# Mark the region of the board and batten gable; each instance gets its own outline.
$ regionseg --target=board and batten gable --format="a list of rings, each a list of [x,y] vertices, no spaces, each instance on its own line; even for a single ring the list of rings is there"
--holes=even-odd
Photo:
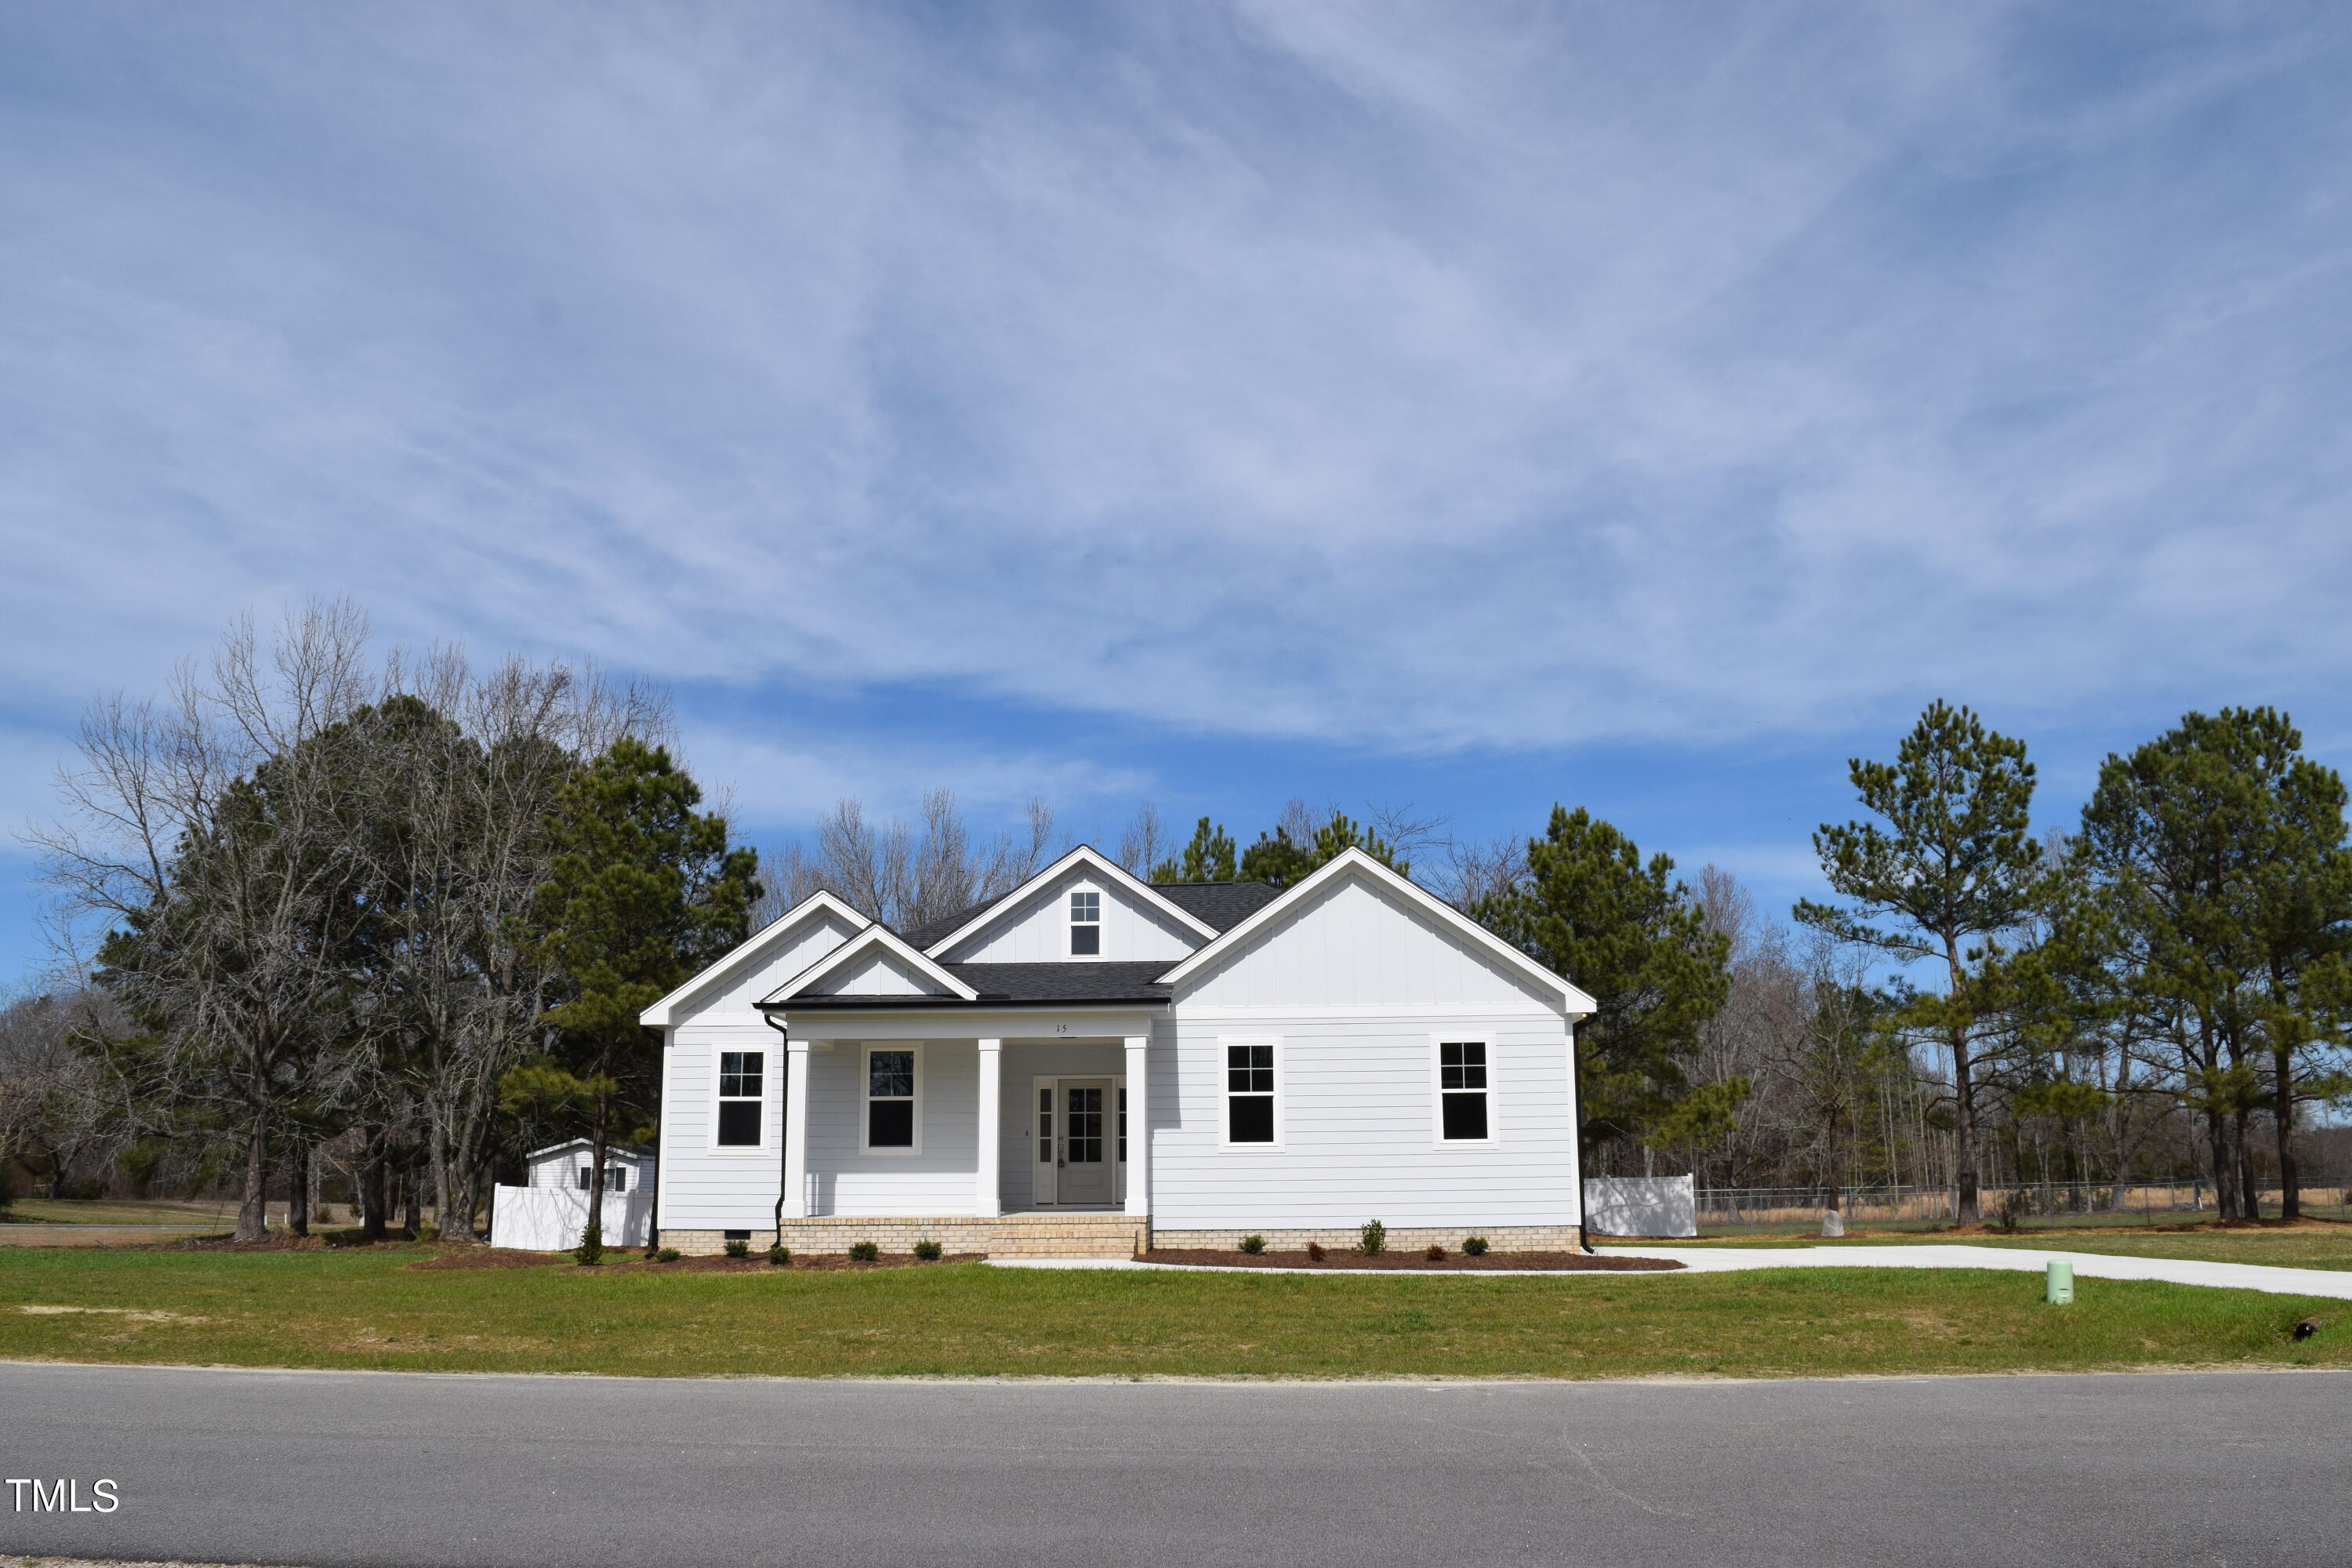
[[[771,1225],[780,1167],[784,1066],[782,1039],[755,1005],[852,939],[864,929],[847,907],[815,899],[758,933],[660,1005],[665,1037],[656,1225],[666,1228],[709,1230],[755,1228]],[[762,1064],[761,1142],[723,1148],[716,1143],[719,1056],[727,1050],[757,1053]]]
[[[805,994],[814,996],[923,996],[940,994],[939,987],[896,953],[878,949],[845,961],[839,968],[817,979],[806,988]]]
[[[1311,890],[1195,973],[1181,977],[1155,1043],[1151,1089],[1153,1227],[1167,1231],[1352,1228],[1373,1217],[1399,1227],[1573,1226],[1580,1215],[1570,1015],[1560,989],[1499,956],[1410,889],[1388,885],[1385,875],[1349,868]],[[1445,1143],[1441,1137],[1436,1052],[1444,1041],[1478,1041],[1486,1047],[1492,1137],[1477,1144]],[[1226,1047],[1265,1042],[1276,1047],[1276,1142],[1238,1145],[1226,1141]]]
[[[1031,963],[1069,960],[1070,895],[1082,890],[1099,894],[1100,952],[1085,957],[1087,962],[1177,962],[1198,949],[1204,940],[1152,901],[1087,864],[1078,864],[1007,902],[1008,907],[990,910],[984,926],[934,954],[948,963]]]

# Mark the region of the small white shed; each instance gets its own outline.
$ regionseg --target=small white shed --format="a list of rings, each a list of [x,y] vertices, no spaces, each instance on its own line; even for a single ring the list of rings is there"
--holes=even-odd
[[[526,1187],[587,1191],[592,1176],[592,1141],[581,1138],[537,1151],[527,1156]],[[608,1144],[605,1190],[609,1193],[633,1194],[653,1187],[657,1159],[651,1151],[631,1145]]]
[[[527,1185],[520,1187],[498,1185],[492,1193],[492,1244],[537,1250],[566,1249],[579,1245],[589,1212],[588,1198],[593,1172],[592,1143],[588,1139],[575,1139],[527,1155]],[[644,1246],[651,1240],[656,1163],[653,1152],[634,1146],[607,1145],[605,1189],[598,1206],[606,1244],[620,1247]]]

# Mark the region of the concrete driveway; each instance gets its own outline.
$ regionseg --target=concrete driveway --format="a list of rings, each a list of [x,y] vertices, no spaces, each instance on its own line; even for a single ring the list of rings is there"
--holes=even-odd
[[[616,1563],[1057,1564],[1752,1564],[2343,1563],[2352,1524],[2342,1479],[2352,1440],[2352,1373],[2212,1373],[1683,1384],[1261,1384],[712,1382],[207,1371],[0,1363],[0,1477],[74,1479],[86,1504],[99,1478],[116,1481],[121,1503],[105,1514],[0,1511],[0,1551],[235,1563],[464,1565]]]

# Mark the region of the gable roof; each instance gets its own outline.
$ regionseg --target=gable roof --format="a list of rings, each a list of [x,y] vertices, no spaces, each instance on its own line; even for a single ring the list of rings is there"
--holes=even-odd
[[[1282,889],[1267,882],[1234,880],[1196,883],[1153,883],[1153,888],[1221,933],[1228,930],[1281,895]]]
[[[655,1150],[644,1145],[616,1142],[607,1142],[607,1158],[621,1157],[640,1161],[655,1157]],[[593,1141],[586,1137],[580,1137],[534,1151],[524,1156],[526,1163],[572,1149],[593,1150]]]
[[[875,922],[794,976],[760,1003],[762,1007],[785,1002],[856,959],[878,952],[893,956],[922,978],[935,983],[961,1001],[974,1001],[978,994],[971,986],[885,926]],[[903,996],[891,999],[902,1003],[908,999]]]
[[[795,1015],[813,1010],[898,1009],[1057,1003],[1163,1005],[1169,999],[1170,990],[1156,978],[1167,967],[1165,959],[1141,962],[1031,962],[951,963],[941,966],[976,993],[970,1000],[948,995],[831,994],[803,997],[761,1005]]]
[[[1282,919],[1285,913],[1342,877],[1352,874],[1367,876],[1376,883],[1417,903],[1447,927],[1511,969],[1547,990],[1559,994],[1568,1014],[1584,1017],[1598,1009],[1596,1001],[1581,990],[1360,849],[1352,847],[1227,930],[1215,940],[1160,973],[1160,982],[1172,986],[1208,969]]]
[[[687,1001],[709,986],[752,967],[813,913],[832,913],[859,931],[873,924],[869,918],[828,891],[820,889],[642,1012],[639,1024],[660,1028],[675,1023],[675,1011]]]
[[[1144,882],[1088,846],[1081,844],[1000,898],[973,908],[961,924],[921,945],[926,952],[940,952],[983,931],[1002,914],[1009,912],[1033,890],[1080,865],[1143,902],[1164,912],[1196,937],[1205,940],[1217,936],[1216,929],[1166,896],[1163,886]]]

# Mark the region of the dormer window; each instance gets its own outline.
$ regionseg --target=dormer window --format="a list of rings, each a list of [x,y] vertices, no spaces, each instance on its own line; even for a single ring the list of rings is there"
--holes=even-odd
[[[1093,891],[1077,891],[1069,895],[1070,930],[1069,952],[1072,956],[1097,956],[1101,952],[1100,894]]]

